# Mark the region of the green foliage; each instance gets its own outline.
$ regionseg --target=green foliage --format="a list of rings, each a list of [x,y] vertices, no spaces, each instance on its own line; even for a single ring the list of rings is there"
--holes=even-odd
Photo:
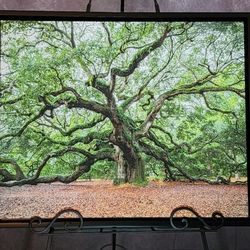
[[[171,171],[178,179],[180,174],[175,165],[179,166],[191,176],[213,179],[220,175],[228,177],[236,172],[246,176],[246,137],[244,87],[244,40],[243,23],[237,22],[104,22],[58,22],[1,21],[2,35],[2,76],[0,86],[0,156],[15,159],[21,167],[26,176],[32,176],[42,161],[50,154],[68,146],[76,147],[94,155],[108,153],[110,157],[102,157],[92,165],[88,173],[83,173],[80,178],[85,179],[103,179],[114,180],[114,184],[119,184],[125,180],[117,179],[117,165],[114,151],[117,144],[110,138],[116,134],[117,118],[122,127],[122,137],[131,148],[135,154],[143,155],[142,159],[145,163],[145,176],[149,179],[166,179],[164,160],[170,160],[173,164]],[[75,152],[68,153],[49,159],[42,171],[40,176],[71,175],[88,157]],[[164,97],[162,105],[153,117],[149,130],[139,137],[144,123]],[[155,50],[151,47],[162,35],[165,30],[169,31],[162,45]],[[9,172],[15,174],[13,166],[0,163]],[[145,186],[147,181],[135,180],[136,185]],[[149,55],[139,62],[136,60],[149,51]],[[150,149],[146,152],[141,142],[147,143]],[[119,76],[118,72],[123,72],[130,71],[126,76]],[[95,110],[94,106],[101,107],[107,112]],[[118,73],[113,83],[111,73]],[[150,138],[150,132],[154,135],[157,141]],[[46,111],[42,113],[44,106]]]
[[[103,161],[99,161],[101,162],[97,162],[94,164],[89,172],[85,174],[83,174],[81,178],[86,179],[101,179],[112,180],[116,178],[116,170],[115,165],[113,162]]]

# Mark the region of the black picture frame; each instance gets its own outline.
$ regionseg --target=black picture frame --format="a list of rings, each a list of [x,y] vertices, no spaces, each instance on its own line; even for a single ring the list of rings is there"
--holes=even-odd
[[[250,94],[249,96],[250,87],[250,13],[219,13],[199,12],[188,13],[182,12],[148,13],[128,13],[124,12],[116,13],[90,12],[71,12],[41,11],[14,11],[0,10],[0,20],[44,20],[73,21],[202,21],[239,21],[244,22],[245,50],[245,72],[246,106],[246,119],[247,163],[247,170],[248,178],[250,175],[250,166],[249,162],[250,144]],[[112,227],[154,227],[169,226],[170,222],[170,218],[104,218],[86,218],[84,221],[85,225],[89,226]],[[226,217],[224,223],[225,226],[250,226],[250,208],[249,204],[250,198],[250,186],[248,181],[248,218],[236,217],[232,218]],[[29,226],[29,220],[0,220],[0,227],[15,228],[25,228]],[[197,218],[189,218],[190,225],[196,226],[200,223]],[[77,222],[77,219],[62,219],[58,218],[57,223],[64,223],[70,221]],[[53,219],[44,218],[43,223],[46,224],[50,223]],[[208,224],[212,222],[213,218],[203,218]],[[182,221],[179,217],[176,221]]]

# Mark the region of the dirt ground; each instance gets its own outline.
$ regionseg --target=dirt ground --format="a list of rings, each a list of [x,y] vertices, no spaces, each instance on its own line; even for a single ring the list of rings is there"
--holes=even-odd
[[[39,216],[45,218],[51,218],[61,209],[70,207],[79,210],[84,217],[165,217],[169,217],[172,210],[177,207],[183,205],[193,206],[203,217],[210,217],[213,211],[218,210],[222,212],[224,216],[235,217],[243,217],[248,216],[248,210],[247,185],[210,185],[202,183],[197,184],[178,182],[150,182],[146,187],[139,187],[127,184],[119,186],[113,186],[111,181],[95,181],[79,181],[68,184],[55,183],[51,184],[40,184],[35,186],[27,185],[19,187],[0,187],[0,219],[14,219],[29,218],[33,216]]]

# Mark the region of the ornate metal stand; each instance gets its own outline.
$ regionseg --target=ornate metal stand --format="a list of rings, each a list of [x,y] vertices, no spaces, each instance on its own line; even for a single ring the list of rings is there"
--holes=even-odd
[[[115,250],[123,249],[124,250],[128,250],[127,248],[121,245],[117,244],[117,234],[123,232],[134,232],[132,233],[141,232],[147,232],[155,233],[164,232],[168,233],[172,232],[176,233],[181,232],[199,232],[201,236],[202,244],[204,250],[209,250],[209,248],[206,236],[206,232],[213,232],[217,230],[223,226],[224,222],[224,217],[221,213],[216,211],[212,214],[212,218],[211,223],[208,224],[192,207],[182,206],[174,209],[171,213],[169,222],[171,223],[166,226],[126,226],[125,224],[120,226],[92,226],[84,225],[84,219],[80,212],[71,208],[62,210],[56,214],[56,215],[49,224],[43,225],[45,224],[40,217],[35,217],[31,218],[29,225],[31,231],[39,234],[48,235],[46,250],[52,250],[52,239],[55,234],[83,233],[111,233],[112,236],[111,243],[103,245],[99,250],[106,250],[110,249]],[[178,220],[175,216],[178,212],[182,212],[187,211],[192,213],[195,217],[199,223],[199,225],[195,227],[190,225],[190,218],[183,217],[183,218],[178,217]],[[77,221],[75,220],[68,220],[64,222],[58,222],[59,218],[66,214],[70,213],[77,217]]]

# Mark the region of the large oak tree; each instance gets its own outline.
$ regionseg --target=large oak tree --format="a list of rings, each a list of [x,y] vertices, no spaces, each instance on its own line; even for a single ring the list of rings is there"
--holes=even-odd
[[[114,171],[118,182],[133,182],[153,173],[164,172],[165,179],[174,180],[180,178],[205,181],[209,183],[215,183],[214,177],[219,175],[230,176],[236,172],[246,173],[245,128],[244,35],[242,23],[230,22],[84,22],[1,21],[0,143],[0,186],[9,186],[27,184],[48,183],[56,181],[67,183],[72,182],[95,167]]]

